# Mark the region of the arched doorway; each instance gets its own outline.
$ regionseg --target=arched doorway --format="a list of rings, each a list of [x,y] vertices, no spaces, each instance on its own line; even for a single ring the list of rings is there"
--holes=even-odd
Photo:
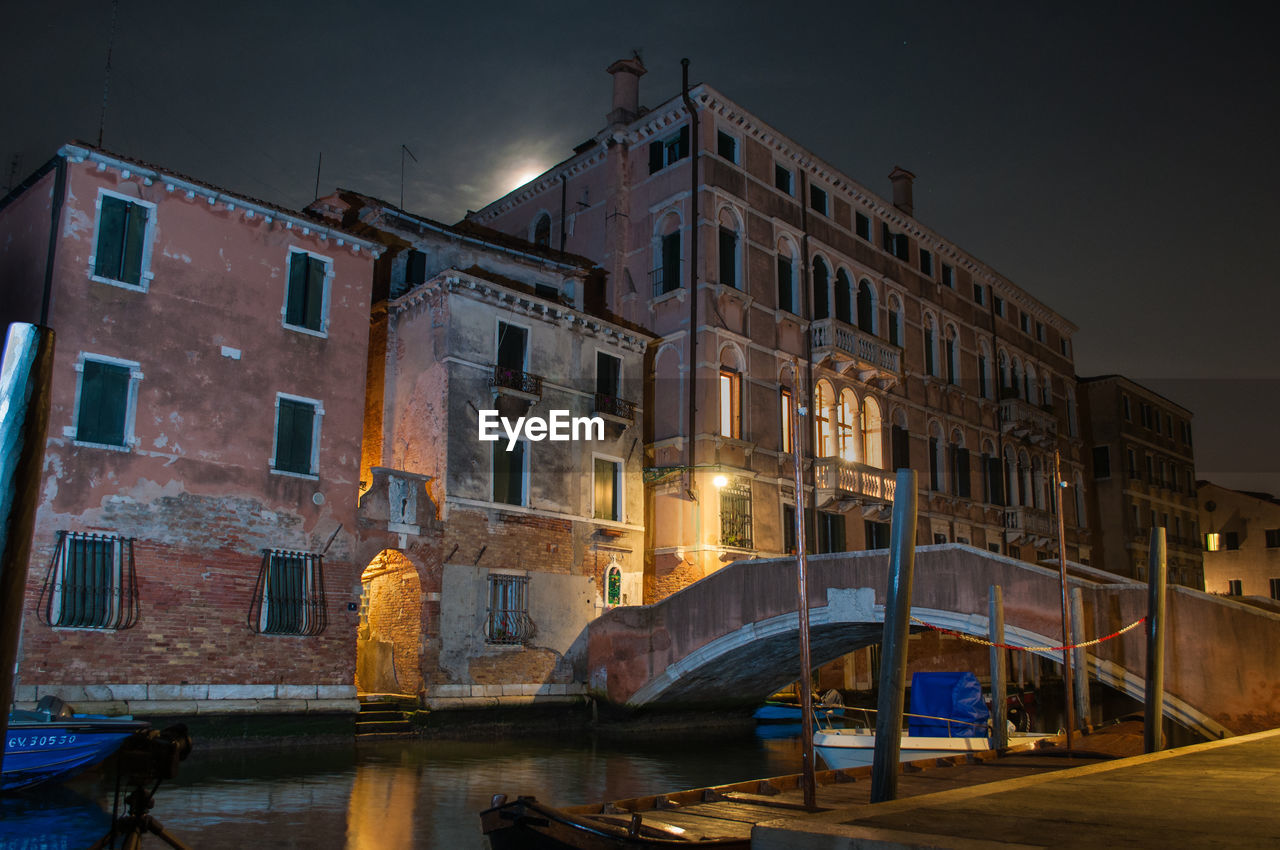
[[[357,645],[356,683],[358,694],[383,693],[416,695],[423,685],[420,662],[422,600],[420,579],[416,567],[402,552],[390,549],[379,552],[361,575],[362,597]]]

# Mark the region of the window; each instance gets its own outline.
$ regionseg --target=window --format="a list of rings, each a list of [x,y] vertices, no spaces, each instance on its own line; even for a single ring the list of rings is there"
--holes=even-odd
[[[534,635],[534,625],[528,613],[529,597],[528,589],[529,577],[491,573],[488,577],[489,583],[489,604],[485,627],[485,639],[488,644],[509,645],[522,645]]]
[[[717,132],[717,152],[720,157],[727,160],[732,163],[738,164],[738,140],[732,135],[722,130]]]
[[[1154,462],[1152,456],[1148,454],[1149,455],[1144,455],[1146,470],[1146,481],[1153,484],[1157,483],[1154,473]]]
[[[902,310],[901,303],[896,296],[890,296],[889,300],[888,315],[888,340],[890,344],[901,347],[903,338],[902,319]]]
[[[953,327],[948,326],[945,339],[946,373],[947,382],[952,385],[957,385],[959,381],[959,365],[958,361],[959,355],[957,332]]]
[[[320,423],[324,409],[319,401],[277,393],[276,401],[276,422],[274,451],[271,466],[275,472],[313,476],[318,474]]]
[[[326,303],[327,285],[330,275],[330,261],[297,249],[291,249],[288,258],[288,284],[284,309],[284,324],[289,327],[324,334],[327,329]]]
[[[1163,435],[1163,430],[1162,419],[1160,413],[1157,411],[1154,415],[1154,427],[1158,435]]]
[[[924,363],[926,374],[939,377],[940,371],[938,360],[938,329],[932,317],[926,314],[923,339],[924,345]]]
[[[1272,578],[1269,580],[1270,588],[1270,598],[1274,600],[1280,600],[1280,578]]]
[[[871,241],[871,225],[869,217],[859,212],[855,214],[855,232],[857,236],[867,241]]]
[[[1181,426],[1182,442],[1186,445],[1190,446],[1192,442],[1191,431],[1191,427],[1189,421],[1182,421]]]
[[[1204,547],[1205,551],[1214,552],[1223,550],[1221,535],[1213,532],[1209,532],[1204,535]]]
[[[910,254],[910,244],[909,239],[905,233],[897,233],[892,230],[887,223],[882,223],[882,248],[900,260],[908,261]]]
[[[493,502],[522,506],[527,504],[528,451],[526,442],[518,439],[509,451],[506,447],[509,442],[500,440],[494,443],[492,464],[493,474]]]
[[[1280,528],[1275,529],[1267,529],[1265,532],[1265,544],[1267,548],[1280,548]]]
[[[877,304],[876,293],[869,279],[863,278],[858,285],[856,306],[857,312],[857,324],[859,329],[871,334],[876,333]]]
[[[850,325],[854,322],[853,292],[852,283],[846,270],[841,267],[836,274],[834,289],[834,296],[835,318]]]
[[[790,453],[794,452],[792,429],[792,416],[794,402],[792,392],[789,388],[781,388],[780,393],[780,413],[781,417],[780,428],[781,439],[780,444],[780,450],[785,453]]]
[[[614,398],[619,397],[621,359],[598,350],[597,354],[596,377],[596,393]]]
[[[890,534],[891,528],[890,524],[865,520],[864,524],[866,545],[867,550],[889,549],[890,545]]]
[[[925,277],[933,277],[933,258],[931,252],[925,249],[921,248],[919,252],[919,259],[920,271]],[[944,285],[952,286],[952,284],[947,282],[944,274]]]
[[[132,445],[138,385],[143,376],[136,363],[92,355],[81,355],[76,367],[80,375],[76,405],[74,439],[77,443],[124,448]]]
[[[286,635],[313,636],[322,633],[327,626],[327,610],[322,569],[322,556],[305,552],[264,549],[262,565],[252,599],[249,618],[250,628],[257,633]]]
[[[1239,550],[1239,536],[1238,532],[1232,531],[1230,532],[1223,532],[1221,535],[1222,548],[1226,550]]]
[[[1035,324],[1035,334],[1037,341],[1044,343],[1046,338],[1045,335],[1045,325],[1041,322],[1037,321]]]
[[[1125,421],[1132,421],[1130,398],[1126,395],[1121,396],[1122,403],[1123,417]]]
[[[155,206],[101,190],[97,203],[98,213],[94,255],[90,259],[93,278],[100,281],[144,289],[151,276],[149,270],[151,236]]]
[[[910,431],[894,423],[891,427],[891,460],[894,470],[911,466],[910,457]]]
[[[820,188],[811,185],[809,190],[810,198],[810,208],[823,215],[828,215],[828,200],[826,191]]]
[[[721,545],[748,549],[753,548],[751,502],[751,490],[749,482],[738,479],[720,489]]]
[[[794,269],[792,256],[788,253],[784,254],[780,245],[777,257],[777,305],[779,310],[783,310],[793,313],[798,313],[795,302]]]
[[[1228,581],[1228,595],[1233,596],[1242,596],[1242,580],[1236,579]]]
[[[833,553],[847,551],[845,536],[844,518],[842,514],[822,511],[818,511],[816,527],[816,553]]]
[[[1065,338],[1060,338],[1059,342],[1060,344],[1060,353],[1065,357],[1069,357],[1070,355],[1069,341]]]
[[[814,257],[812,265],[812,305],[813,319],[818,320],[829,318],[829,269],[822,257]]]
[[[872,467],[879,469],[884,467],[882,436],[883,423],[879,405],[874,398],[868,396],[863,402],[861,414],[861,436],[863,447],[862,462]]]
[[[1030,316],[1024,311],[1020,313],[1020,328],[1022,332],[1029,335],[1030,333]]]
[[[655,267],[652,274],[654,295],[655,297],[678,289],[681,285],[681,236],[678,216],[670,215],[663,220],[664,233],[658,237],[656,248]]]
[[[1152,410],[1150,405],[1144,402],[1140,406],[1140,420],[1142,425],[1148,429],[1152,428]]]
[[[719,283],[731,287],[738,287],[738,266],[737,262],[738,242],[738,235],[736,231],[722,224],[719,229]]]
[[[526,368],[526,358],[528,329],[499,320],[497,330],[496,353],[496,377],[501,386],[510,386],[510,381],[522,378]]]
[[[949,288],[954,288],[955,284],[954,267],[944,262],[941,266],[941,283]],[[976,294],[981,291],[981,286],[975,284],[975,299],[980,305],[983,300]]]
[[[621,462],[605,458],[595,457],[594,465],[593,518],[622,522],[621,489],[622,491]]]
[[[1108,479],[1111,475],[1110,447],[1105,445],[1093,447],[1092,452],[1093,470],[1095,479]]]
[[[1008,545],[1008,556],[1014,559],[1020,559],[1020,547],[1015,545]]]
[[[782,504],[782,527],[783,549],[784,554],[796,554],[798,550],[796,528],[796,510],[793,504]]]
[[[740,438],[741,426],[740,374],[730,369],[721,369],[719,378],[720,394],[720,436],[736,439]]]
[[[979,395],[984,398],[991,398],[990,361],[987,345],[984,341],[978,355],[978,373]]]
[[[781,164],[775,163],[775,187],[789,196],[794,194],[794,179],[792,171]]]
[[[1006,308],[1004,299],[1002,297],[993,294],[993,307],[997,316],[1006,317]]]
[[[849,462],[859,462],[862,448],[862,441],[855,438],[855,430],[858,424],[859,414],[857,398],[851,389],[845,388],[840,393],[839,403],[836,407],[836,426],[837,454],[843,460]]]
[[[1171,416],[1167,412],[1164,416],[1164,433],[1170,437],[1174,435]]]
[[[426,264],[427,256],[425,252],[417,250],[408,250],[405,255],[405,280],[406,288],[422,284],[427,280],[427,269]],[[548,216],[548,227],[550,221]]]
[[[975,283],[973,286],[973,299],[975,303],[981,306],[985,304],[985,298],[986,290],[983,285]],[[944,277],[945,279],[947,267],[944,264]]]
[[[61,531],[41,594],[38,612],[41,623],[55,627],[123,630],[135,625],[138,612],[138,595],[133,552],[133,539],[111,535]]]
[[[621,569],[616,564],[608,568],[606,572],[606,604],[612,606],[619,605],[621,601],[621,593],[622,573]]]
[[[686,125],[677,132],[660,140],[656,140],[650,143],[649,150],[649,173],[653,174],[678,161],[689,156],[689,129]]]
[[[1137,479],[1141,477],[1138,469],[1136,452],[1132,449],[1126,449],[1127,471],[1129,478]]]
[[[821,380],[816,384],[815,395],[815,456],[820,457],[830,457],[836,454],[835,435],[833,428],[833,416],[834,392],[830,384],[826,380]]]
[[[550,247],[551,237],[551,218],[549,214],[544,213],[535,220],[532,230],[532,241],[535,246],[547,248]]]
[[[943,492],[945,481],[944,472],[946,460],[944,455],[945,449],[940,432],[936,424],[932,427],[929,439],[929,461],[930,489],[936,492]]]

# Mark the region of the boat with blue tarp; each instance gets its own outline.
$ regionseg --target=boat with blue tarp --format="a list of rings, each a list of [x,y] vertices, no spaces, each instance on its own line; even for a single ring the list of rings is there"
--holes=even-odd
[[[13,710],[9,715],[0,785],[0,792],[23,791],[43,784],[61,782],[71,778],[115,753],[130,735],[150,728],[150,724],[127,717],[78,714],[69,706],[55,697],[44,697],[34,710]]]

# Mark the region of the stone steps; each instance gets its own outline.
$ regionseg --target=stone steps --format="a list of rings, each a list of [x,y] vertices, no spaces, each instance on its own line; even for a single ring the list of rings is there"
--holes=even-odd
[[[417,710],[417,702],[416,698],[397,695],[361,695],[360,700],[360,708],[356,723],[356,737],[362,740],[388,738],[406,737],[414,734],[414,726],[409,720],[410,713]]]

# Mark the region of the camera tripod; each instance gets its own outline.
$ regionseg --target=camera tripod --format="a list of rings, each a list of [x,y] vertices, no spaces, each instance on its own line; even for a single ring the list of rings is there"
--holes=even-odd
[[[124,798],[128,808],[128,813],[114,818],[111,829],[101,838],[90,846],[89,850],[102,850],[109,847],[114,848],[116,837],[123,838],[122,850],[138,850],[144,833],[152,833],[176,850],[191,850],[187,846],[165,830],[149,813],[154,804],[154,794],[159,785],[158,780],[149,792],[143,782],[135,780],[133,790]]]

